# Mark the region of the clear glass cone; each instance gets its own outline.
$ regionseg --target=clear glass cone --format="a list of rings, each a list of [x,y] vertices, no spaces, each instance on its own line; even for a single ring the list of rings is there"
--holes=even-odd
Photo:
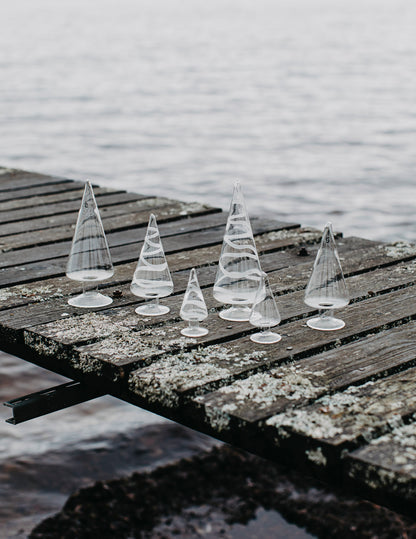
[[[278,342],[281,340],[281,336],[277,333],[272,332],[270,328],[278,325],[281,321],[281,317],[274,297],[266,274],[262,273],[260,286],[259,287],[251,311],[249,321],[253,326],[264,329],[262,331],[251,335],[250,338],[253,342],[264,344],[269,344]]]
[[[182,319],[189,322],[189,326],[181,330],[181,334],[190,337],[199,337],[207,334],[208,330],[199,326],[199,322],[207,318],[208,313],[204,298],[197,278],[196,270],[193,268],[191,271],[187,287],[180,311],[180,315]]]
[[[345,324],[343,321],[333,317],[333,310],[345,307],[349,302],[349,297],[336,246],[331,223],[327,223],[324,230],[320,247],[315,260],[313,270],[305,292],[305,303],[311,307],[319,309],[319,316],[308,321],[307,324],[310,328],[326,331],[341,329]]]
[[[149,220],[146,236],[134,274],[130,288],[132,293],[147,300],[155,300],[140,306],[134,311],[138,314],[146,316],[156,316],[168,313],[170,309],[159,304],[159,298],[169,296],[173,291],[173,283],[164,252],[155,216],[151,214]]]
[[[248,321],[250,314],[250,307],[253,303],[258,289],[260,278],[260,264],[246,207],[240,183],[236,182],[235,184],[220,257],[213,292],[214,298],[221,303],[233,305],[231,308],[221,311],[220,317],[226,320],[237,321]]]
[[[78,216],[66,270],[67,277],[84,283],[84,293],[67,301],[70,305],[87,308],[104,306],[112,303],[112,299],[100,293],[96,290],[85,290],[86,283],[95,283],[110,278],[114,273],[111,257],[91,183],[87,181],[85,187],[82,201]]]

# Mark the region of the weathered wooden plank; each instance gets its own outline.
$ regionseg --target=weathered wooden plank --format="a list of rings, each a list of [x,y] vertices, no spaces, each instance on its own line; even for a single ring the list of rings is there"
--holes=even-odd
[[[67,182],[71,182],[72,180],[57,177],[49,176],[37,173],[15,169],[5,168],[0,168],[0,193],[6,191],[13,191],[30,187]]]
[[[199,231],[225,224],[226,216],[222,213],[217,213],[199,216],[205,208],[192,202],[188,205],[182,203],[179,205],[174,203],[166,205],[161,205],[158,209],[154,205],[151,210],[157,215],[160,233],[165,237],[172,235],[178,235],[193,231]],[[14,244],[12,235],[7,246],[3,242],[3,237],[0,242],[3,252],[7,252],[7,255],[0,257],[0,268],[13,267],[26,264],[34,261],[50,260],[61,257],[67,257],[70,250],[74,228],[67,227],[67,233],[72,233],[70,237],[71,241],[50,242],[15,250],[11,250],[7,247]],[[144,241],[149,217],[149,210],[137,212],[135,217],[137,224],[135,228],[107,233],[106,237],[110,248],[133,244],[137,247],[138,242]],[[36,234],[44,240],[46,234]],[[195,211],[194,219],[184,219],[184,217],[192,217]],[[56,229],[51,229],[49,239]]]
[[[389,433],[377,438],[367,445],[347,455],[343,462],[344,466],[345,482],[348,486],[380,500],[385,503],[392,502],[403,510],[403,500],[411,504],[414,513],[416,497],[416,422],[414,421],[409,424],[398,426]],[[414,384],[412,390],[408,391],[402,398],[408,396],[414,400]]]
[[[80,188],[57,193],[45,194],[22,198],[14,198],[4,201],[2,197],[0,197],[0,212],[4,212],[25,209],[35,206],[39,206],[65,202],[76,200],[80,203],[81,202],[84,190],[83,188]],[[113,194],[120,193],[123,191],[102,187],[94,187],[94,194],[97,199],[98,205],[100,200],[100,196],[104,194]]]
[[[133,202],[106,206],[100,206],[100,214],[105,230],[107,230],[107,225],[111,217],[112,227],[119,223],[118,228],[128,228],[134,226],[137,212],[150,205],[145,201],[148,199],[154,200],[154,198],[148,197],[144,197]],[[78,211],[60,214],[47,217],[42,217],[25,221],[25,225],[27,229],[34,232],[41,230],[69,225],[76,223]],[[3,224],[0,229],[0,236],[7,236],[22,233],[22,225],[18,222]],[[214,209],[204,205],[207,211],[215,212],[219,209]],[[182,203],[186,209],[186,203]],[[123,227],[123,222],[127,223]]]
[[[40,217],[55,216],[59,214],[72,213],[79,211],[82,198],[51,204],[27,207],[8,211],[4,211],[0,213],[0,224],[17,222],[22,228],[22,221],[32,220]],[[125,192],[110,192],[101,194],[97,202],[101,211],[101,207],[120,204],[141,200],[144,196]]]
[[[0,286],[24,283],[39,279],[43,279],[64,274],[67,260],[67,256],[63,257],[51,259],[19,265],[18,269],[8,267],[0,269]],[[189,233],[176,235],[163,238],[163,244],[165,253],[173,253],[185,250],[197,249],[201,245],[215,245],[222,241],[224,231],[224,227],[220,226]],[[138,258],[141,242],[137,241],[131,244],[113,247],[111,250],[112,259],[114,264],[119,264],[135,260]],[[261,234],[276,229],[276,221],[257,219],[252,219],[252,226],[254,234]]]
[[[30,187],[7,191],[0,192],[0,200],[3,202],[12,201],[20,199],[30,199],[31,197],[44,196],[49,194],[68,193],[74,190],[82,190],[85,184],[83,182],[63,180],[61,183],[54,183],[45,185]],[[99,186],[93,185],[94,189]]]
[[[140,201],[140,207],[133,213],[107,217],[103,219],[103,225],[107,234],[118,231],[124,237],[127,230],[147,225],[150,211],[155,213],[159,223],[164,223],[176,220],[181,219],[186,223],[185,217],[191,217],[215,215],[222,215],[219,209],[196,203],[185,203],[163,198],[150,198]],[[72,240],[75,227],[76,217],[74,214],[73,223],[42,230],[42,231],[27,231],[7,236],[0,237],[0,250],[4,252],[31,247],[37,245],[45,245],[49,243],[55,243],[67,240]],[[208,225],[201,223],[201,228],[206,228]]]
[[[281,330],[284,337],[279,345],[266,347],[253,343],[246,337],[219,345],[205,346],[199,351],[193,351],[161,359],[147,367],[134,371],[130,377],[130,387],[132,391],[149,399],[159,401],[162,406],[177,406],[196,394],[200,394],[230,383],[240,378],[245,378],[253,374],[267,370],[275,366],[338,347],[362,336],[385,329],[393,324],[398,324],[416,316],[415,298],[416,292],[412,287],[353,304],[346,308],[343,317],[346,323],[346,327],[336,332],[321,332],[309,330],[302,319],[285,325]],[[135,359],[138,365],[143,361],[143,354],[136,354]],[[123,358],[126,365],[132,366],[130,357]],[[115,361],[120,368],[121,349]],[[356,320],[360,320],[359,327]]]
[[[273,428],[273,435],[288,440],[293,433],[303,436],[309,448],[312,440],[327,459],[341,456],[341,451],[353,448],[366,443],[382,434],[391,430],[416,411],[416,394],[414,390],[416,379],[416,369],[411,368],[376,381],[370,381],[358,386],[351,386],[343,391],[322,397],[309,406],[285,411],[268,419],[266,424]],[[400,332],[394,331],[389,332],[395,344],[391,344],[384,340],[392,356],[392,367],[397,357],[401,355],[401,362],[406,361],[406,352],[408,352],[407,363],[416,358],[416,350],[413,341],[415,326],[412,322],[413,335],[410,331],[404,333],[405,343],[399,343]],[[380,350],[383,362],[388,364],[387,352]]]
[[[416,327],[413,321],[408,323],[361,339],[333,350],[300,360],[296,363],[273,368],[266,372],[246,378],[199,398],[198,403],[209,408],[211,412],[219,412],[224,409],[231,408],[227,418],[228,423],[233,422],[256,423],[276,414],[282,414],[287,409],[307,405],[310,400],[381,375],[414,362],[416,357],[416,344],[413,337]],[[318,427],[318,420],[311,419],[321,414],[323,424],[329,426],[331,418],[322,402],[331,401],[332,397],[324,397],[317,404],[291,412],[288,417],[295,417],[297,413],[306,423],[310,414],[310,422]],[[343,438],[331,441],[335,444],[354,441],[361,434],[356,431],[347,434],[347,429],[339,428]],[[349,417],[346,410],[344,415],[334,417],[340,422]],[[334,423],[332,431],[337,430],[339,426]],[[384,387],[384,382],[380,382],[377,386]],[[390,394],[383,389],[384,394]],[[355,393],[355,389],[350,390]]]

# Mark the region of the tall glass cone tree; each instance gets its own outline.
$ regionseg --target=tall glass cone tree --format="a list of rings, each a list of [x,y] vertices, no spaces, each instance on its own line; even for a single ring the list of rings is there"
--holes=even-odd
[[[333,310],[345,307],[349,302],[349,297],[336,246],[331,223],[328,223],[324,229],[321,244],[315,260],[313,270],[305,292],[305,303],[310,306],[319,309],[319,316],[307,321],[307,324],[310,328],[327,331],[340,329],[346,325],[343,321],[333,317]]]
[[[173,291],[173,284],[163,248],[155,215],[151,214],[149,220],[148,226],[145,239],[133,277],[130,289],[134,295],[147,299],[148,302],[136,308],[135,313],[146,316],[156,316],[168,313],[170,309],[167,306],[159,305],[159,298],[169,296]]]
[[[85,187],[71,248],[67,264],[66,274],[70,279],[83,282],[83,294],[67,300],[70,305],[87,308],[100,307],[112,303],[112,299],[98,292],[96,288],[92,290],[86,290],[87,283],[95,283],[110,278],[114,273],[111,257],[91,183],[87,181]]]
[[[220,317],[226,320],[237,321],[249,321],[250,308],[254,301],[259,285],[261,274],[260,264],[246,207],[240,184],[237,180],[235,184],[220,257],[213,292],[214,298],[221,303],[232,305],[231,307],[220,312]]]
[[[197,337],[206,335],[209,331],[207,329],[199,326],[199,322],[207,318],[208,317],[208,313],[204,298],[197,278],[196,270],[193,268],[190,273],[188,284],[180,311],[180,315],[183,320],[188,321],[189,326],[181,330],[182,334],[189,337]]]

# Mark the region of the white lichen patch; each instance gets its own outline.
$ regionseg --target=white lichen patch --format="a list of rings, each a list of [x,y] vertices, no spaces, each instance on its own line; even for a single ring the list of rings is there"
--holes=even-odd
[[[229,428],[231,418],[230,413],[235,410],[235,405],[231,404],[229,405],[225,405],[221,410],[215,407],[207,406],[205,408],[205,412],[207,420],[210,425],[215,431],[220,432]]]
[[[90,373],[101,374],[103,368],[103,364],[98,360],[81,354],[78,356],[73,356],[70,360],[70,364],[75,368],[85,373]]]
[[[58,343],[54,341],[46,341],[37,335],[29,331],[24,331],[23,337],[25,345],[33,349],[37,354],[41,356],[54,357],[58,357],[62,349]]]
[[[400,258],[408,256],[416,256],[416,245],[404,241],[400,241],[387,245],[380,246],[388,257],[396,258]]]
[[[155,215],[160,217],[163,216],[178,216],[176,215],[185,216],[203,210],[204,206],[196,202],[187,203],[185,202],[174,201],[175,205],[172,207],[163,208]]]
[[[231,376],[236,368],[256,364],[260,353],[253,359],[253,354],[242,354],[238,352],[233,352],[221,345],[214,345],[203,349],[199,348],[188,352],[179,353],[160,360],[148,367],[133,372],[130,377],[130,388],[135,392],[146,397],[152,402],[158,401],[167,406],[176,406],[179,402],[179,392],[195,389],[199,386]]]
[[[274,427],[285,427],[314,439],[335,440],[339,443],[348,440],[354,440],[361,437],[369,442],[378,432],[390,430],[401,424],[401,415],[399,411],[412,404],[408,398],[405,402],[396,396],[407,386],[411,387],[412,381],[400,381],[396,383],[394,379],[377,383],[371,381],[358,387],[353,386],[342,392],[331,395],[326,395],[317,400],[313,406],[296,410],[290,410],[268,419],[267,424]],[[412,405],[416,405],[416,397]]]
[[[416,261],[410,261],[405,265],[401,264],[396,266],[393,266],[391,270],[394,273],[405,274],[409,274],[414,275],[416,271]]]
[[[121,312],[117,315],[110,316],[94,312],[90,312],[83,315],[63,318],[53,322],[41,325],[36,328],[37,333],[51,339],[54,339],[62,343],[69,344],[96,339],[103,338],[114,333],[121,333],[129,331],[129,324],[125,312]],[[134,319],[135,326],[137,324],[137,315]]]
[[[381,450],[386,462],[396,470],[402,471],[406,473],[412,473],[416,478],[416,423],[410,423],[412,424],[402,425],[396,428],[390,433],[373,440],[366,450],[370,455],[374,449],[377,455]]]
[[[322,387],[317,383],[312,380],[323,373],[315,373],[299,369],[294,365],[286,365],[267,372],[255,374],[243,380],[239,380],[228,386],[222,388],[217,391],[215,395],[215,402],[218,407],[222,407],[224,402],[228,402],[232,399],[236,405],[236,409],[248,408],[251,412],[254,408],[259,411],[272,407],[278,398],[284,398],[290,400],[309,399],[314,397],[321,393],[326,389]]]
[[[342,433],[341,427],[336,427],[331,418],[318,412],[314,411],[305,412],[305,410],[292,410],[286,413],[277,414],[266,421],[266,425],[278,428],[280,433],[284,428],[289,429],[315,439],[327,439],[332,438]]]
[[[8,168],[4,167],[0,167],[0,175],[4,175],[13,173],[14,171],[15,173],[15,169]]]
[[[6,301],[12,298],[29,299],[34,302],[44,301],[53,298],[63,297],[63,293],[61,289],[50,284],[48,285],[32,285],[29,284],[25,285],[19,285],[7,288],[0,289],[0,301]]]
[[[308,459],[316,465],[325,467],[327,463],[327,459],[323,453],[322,449],[320,446],[315,449],[306,450],[306,455]]]
[[[323,233],[315,229],[302,228],[301,230],[297,229],[285,229],[271,232],[256,236],[255,240],[257,245],[260,246],[269,242],[281,240],[293,240],[293,246],[296,246],[307,243],[314,243],[320,241]]]
[[[396,428],[390,433],[373,440],[370,444],[355,452],[349,460],[348,475],[374,489],[388,489],[393,492],[400,492],[401,496],[414,500],[416,495],[415,481],[416,477],[416,422]]]
[[[114,364],[118,364],[142,360],[174,350],[182,350],[197,342],[195,339],[186,338],[181,336],[177,327],[167,326],[165,327],[157,327],[143,328],[138,331],[129,331],[114,333],[109,337],[96,343],[79,348],[82,354],[93,356]]]

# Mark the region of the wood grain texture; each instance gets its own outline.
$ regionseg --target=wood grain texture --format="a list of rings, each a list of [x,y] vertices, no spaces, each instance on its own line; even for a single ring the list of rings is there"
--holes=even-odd
[[[403,511],[403,500],[414,516],[416,493],[416,415],[411,423],[398,426],[388,433],[372,441],[367,445],[346,455],[344,463],[344,481],[349,487],[362,492],[366,495],[377,499],[384,503],[391,503]],[[398,397],[402,401],[408,394],[404,393]],[[414,385],[409,398],[414,398]]]
[[[33,195],[29,197],[23,197],[4,200],[0,195],[0,212],[8,212],[16,210],[28,209],[28,208],[67,202],[77,200],[80,204],[84,191],[84,186],[78,189],[68,190],[61,192],[53,192],[49,194]],[[121,193],[123,191],[119,191],[112,189],[98,186],[93,188],[98,203],[101,195]]]
[[[13,191],[41,186],[66,182],[71,183],[72,180],[50,176],[32,172],[15,169],[11,169],[3,167],[0,168],[0,193],[4,192]]]
[[[0,224],[17,222],[22,226],[21,222],[29,221],[38,218],[62,214],[78,212],[81,204],[82,196],[81,199],[69,200],[70,201],[57,202],[53,204],[38,205],[9,210],[0,212]],[[99,209],[108,206],[122,204],[139,200],[144,197],[132,193],[120,192],[108,192],[101,194],[97,202]]]
[[[193,203],[185,203],[163,198],[148,198],[136,203],[136,211],[120,215],[106,217],[102,219],[106,234],[118,232],[123,235],[131,233],[130,230],[147,225],[150,211],[156,215],[159,223],[166,223],[170,221],[181,219],[186,223],[186,218],[220,213],[218,209],[203,204]],[[75,229],[76,217],[71,224],[61,225],[40,231],[27,231],[0,237],[0,251],[7,252],[28,247],[52,244],[72,239]],[[201,222],[201,227],[205,226]]]
[[[29,203],[31,198],[43,197],[51,194],[55,196],[62,193],[63,197],[65,193],[69,194],[73,191],[80,191],[85,187],[83,182],[68,181],[62,180],[61,182],[38,186],[35,186],[0,192],[0,199],[1,203],[13,202],[22,199],[28,199],[27,203]],[[94,189],[99,186],[93,185]]]

